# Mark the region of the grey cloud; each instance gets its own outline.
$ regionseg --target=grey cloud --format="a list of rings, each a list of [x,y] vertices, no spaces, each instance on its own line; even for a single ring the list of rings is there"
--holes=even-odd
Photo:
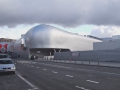
[[[57,24],[66,27],[74,27],[78,26],[82,24],[86,24],[103,25],[120,25],[120,10],[119,12],[120,5],[120,1],[118,0],[0,0],[0,26],[5,26],[3,25],[11,26],[15,26],[19,24],[27,24],[42,23],[53,24]]]
[[[119,28],[120,30],[120,27],[112,26],[98,26],[91,31],[91,35],[102,38],[105,37],[112,37],[112,35],[119,35],[120,33]]]
[[[98,1],[97,3],[93,3],[94,7],[91,8],[91,10],[89,10],[89,14],[87,18],[86,22],[89,23],[97,25],[115,25],[119,26],[120,24],[120,10],[119,12],[120,6],[120,1],[118,0],[105,0],[102,2],[101,3],[102,0]]]

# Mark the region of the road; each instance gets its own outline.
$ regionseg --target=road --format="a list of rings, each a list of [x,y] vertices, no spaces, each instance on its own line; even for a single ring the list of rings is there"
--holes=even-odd
[[[4,74],[5,73],[0,73],[0,90],[31,90],[35,89],[32,87],[20,78],[17,73],[15,74],[6,73]]]
[[[97,66],[77,65],[75,64],[55,63],[51,62],[46,62],[38,60],[33,61],[23,60],[14,60],[14,61],[16,64],[17,72],[21,74],[21,76],[37,87],[38,89],[43,90],[120,90],[120,68],[101,67]],[[24,90],[23,88],[22,90]]]

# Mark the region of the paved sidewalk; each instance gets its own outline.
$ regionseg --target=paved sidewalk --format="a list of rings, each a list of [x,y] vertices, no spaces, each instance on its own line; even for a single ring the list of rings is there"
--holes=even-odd
[[[43,61],[55,62],[64,63],[69,63],[78,64],[89,65],[93,65],[102,66],[115,67],[120,67],[120,62],[108,62],[98,61],[100,62],[96,61],[75,61],[71,60],[73,61],[65,60],[40,60]],[[38,60],[39,60],[39,59],[38,58]]]

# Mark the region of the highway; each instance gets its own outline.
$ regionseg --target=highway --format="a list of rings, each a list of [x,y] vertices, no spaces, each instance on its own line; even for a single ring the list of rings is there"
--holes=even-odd
[[[72,64],[59,63],[49,62],[37,60],[33,61],[27,60],[14,60],[14,61],[16,64],[17,72],[16,74],[21,76],[23,78],[27,80],[29,82],[25,82],[27,83],[30,82],[34,87],[34,89],[28,89],[31,90],[120,90],[120,68],[115,68],[95,66],[80,65]],[[29,90],[23,88],[20,90]]]

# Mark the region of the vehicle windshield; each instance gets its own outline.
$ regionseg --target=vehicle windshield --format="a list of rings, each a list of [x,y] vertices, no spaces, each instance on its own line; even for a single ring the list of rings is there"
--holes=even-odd
[[[10,60],[0,60],[0,64],[12,64],[14,63]]]
[[[8,56],[6,55],[0,55],[0,58],[8,58]]]

